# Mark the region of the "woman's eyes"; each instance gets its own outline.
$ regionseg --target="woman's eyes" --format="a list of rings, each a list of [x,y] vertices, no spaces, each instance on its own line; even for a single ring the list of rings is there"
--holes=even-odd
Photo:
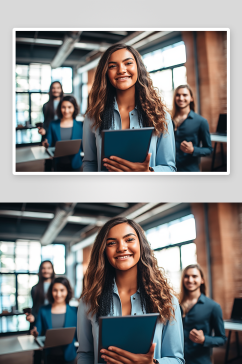
[[[117,242],[114,241],[112,242],[110,242],[105,245],[110,246],[111,246]],[[134,238],[130,238],[125,241],[127,242],[131,242],[135,240]]]
[[[129,62],[124,65],[128,66],[126,65],[132,65],[133,63],[134,62]],[[110,65],[109,68],[110,69],[114,67],[116,67],[116,65]]]

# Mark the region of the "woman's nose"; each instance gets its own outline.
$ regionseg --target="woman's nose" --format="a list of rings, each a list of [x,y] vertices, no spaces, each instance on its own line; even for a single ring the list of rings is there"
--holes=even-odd
[[[126,243],[121,241],[121,243],[120,241],[117,247],[117,251],[120,251],[118,252],[122,251],[126,251],[127,250],[127,246]]]
[[[125,73],[126,72],[126,68],[125,65],[120,65],[118,69],[118,73]]]

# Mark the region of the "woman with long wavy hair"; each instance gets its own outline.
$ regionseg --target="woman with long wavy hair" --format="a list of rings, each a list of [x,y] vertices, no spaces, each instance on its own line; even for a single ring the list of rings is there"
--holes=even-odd
[[[183,334],[181,316],[178,301],[172,294],[172,290],[167,281],[163,272],[158,266],[156,259],[141,227],[135,221],[121,217],[110,220],[102,227],[97,236],[92,249],[90,260],[84,279],[84,287],[81,297],[78,313],[77,329],[79,342],[78,355],[78,364],[98,364],[98,335],[99,331],[98,320],[100,316],[115,316],[138,315],[153,313],[160,313],[159,319],[155,331],[153,342],[147,354],[135,354],[116,348],[109,350],[102,350],[102,356],[107,363],[129,364],[136,363],[142,364],[163,363],[184,363],[183,354]]]
[[[139,53],[133,47],[123,44],[115,44],[107,49],[101,58],[96,70],[94,81],[89,96],[89,103],[84,122],[83,144],[84,150],[84,171],[101,171],[101,147],[102,141],[101,134],[102,130],[115,129],[135,129],[149,127],[154,127],[148,155],[143,163],[133,163],[114,156],[103,160],[105,167],[111,172],[172,172],[176,171],[175,160],[175,145],[172,121],[157,91],[153,86],[152,81]]]

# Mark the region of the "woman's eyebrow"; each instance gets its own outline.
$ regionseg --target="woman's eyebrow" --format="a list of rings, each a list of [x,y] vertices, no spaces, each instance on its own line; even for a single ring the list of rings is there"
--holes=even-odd
[[[128,233],[130,234],[126,234],[126,235],[122,237],[125,238],[131,235],[136,236],[134,233]],[[106,241],[111,240],[118,240],[115,238],[107,238]]]
[[[131,60],[135,60],[131,57],[127,58],[121,61],[124,62],[131,59]],[[109,64],[111,63],[115,63],[115,64],[119,62],[110,61]]]

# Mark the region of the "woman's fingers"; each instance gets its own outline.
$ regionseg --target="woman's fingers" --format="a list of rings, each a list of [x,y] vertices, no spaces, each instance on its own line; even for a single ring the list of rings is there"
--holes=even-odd
[[[130,360],[126,357],[118,354],[117,352],[103,349],[101,350],[102,358],[106,361],[115,364],[130,364]]]
[[[104,165],[107,169],[111,169],[113,171],[117,171],[126,172],[130,171],[129,168],[112,160],[106,160],[108,161],[104,163]]]

